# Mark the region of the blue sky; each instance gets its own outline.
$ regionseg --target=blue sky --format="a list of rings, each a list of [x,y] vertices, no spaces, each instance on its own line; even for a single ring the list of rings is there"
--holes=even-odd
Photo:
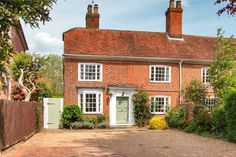
[[[165,12],[168,7],[169,0],[94,0],[99,5],[100,19],[100,29],[107,29],[130,30],[142,31],[161,32],[165,32]],[[63,54],[63,48],[62,33],[73,27],[85,27],[85,17],[87,9],[87,5],[93,0],[58,0],[51,13],[52,21],[40,26],[40,29],[32,29],[24,24],[22,24],[24,29],[30,52],[34,52],[42,54],[48,54],[50,53]],[[236,35],[236,17],[231,17],[227,15],[223,15],[219,17],[216,13],[220,6],[214,6],[214,0],[182,0],[184,12],[183,13],[183,33],[187,34],[205,36],[216,36],[216,32],[217,28],[222,28],[226,31],[225,36]]]

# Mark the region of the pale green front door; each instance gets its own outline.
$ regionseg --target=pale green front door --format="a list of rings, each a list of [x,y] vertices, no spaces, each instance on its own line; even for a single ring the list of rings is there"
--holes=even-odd
[[[128,118],[129,116],[128,117],[129,112],[128,114],[129,108],[128,110],[129,106],[129,98],[127,97],[117,97],[116,100],[116,123],[119,124],[127,124],[128,122]]]

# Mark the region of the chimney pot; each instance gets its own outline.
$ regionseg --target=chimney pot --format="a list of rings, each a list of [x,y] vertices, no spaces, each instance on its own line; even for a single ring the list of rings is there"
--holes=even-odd
[[[169,8],[174,8],[175,7],[174,2],[174,0],[170,0],[169,4]]]
[[[181,9],[182,8],[181,1],[182,0],[177,0],[176,4],[176,8]]]
[[[99,14],[98,11],[98,5],[96,3],[94,6],[94,14]]]

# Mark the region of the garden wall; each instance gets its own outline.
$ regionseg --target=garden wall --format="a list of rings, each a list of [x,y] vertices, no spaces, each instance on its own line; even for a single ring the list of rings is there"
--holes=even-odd
[[[9,147],[22,140],[23,140],[32,135],[36,132],[36,113],[37,103],[35,102],[16,102],[12,101],[0,100],[0,152],[4,149],[5,149]]]

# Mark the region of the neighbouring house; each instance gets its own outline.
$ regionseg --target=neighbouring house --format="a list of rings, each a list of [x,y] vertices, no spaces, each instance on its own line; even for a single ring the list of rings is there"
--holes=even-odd
[[[153,114],[164,114],[168,106],[173,107],[182,102],[183,95],[182,91],[192,79],[200,79],[204,84],[209,85],[209,81],[208,68],[213,59],[215,51],[214,44],[216,38],[182,34],[182,17],[183,11],[180,0],[175,1],[170,0],[169,7],[165,13],[166,19],[166,32],[151,32],[135,31],[113,30],[107,30],[99,29],[99,18],[98,5],[88,5],[88,10],[86,16],[86,28],[75,27],[63,33],[64,47],[64,104],[78,104],[82,109],[85,115],[95,116],[101,114],[108,115],[109,119],[111,125],[130,125],[134,124],[132,96],[136,90],[141,88],[147,92],[150,97],[150,101],[155,104],[151,112]],[[209,98],[205,101],[209,105],[214,104],[213,90],[209,90]]]
[[[9,32],[11,39],[10,43],[11,42],[14,48],[14,51],[15,53],[24,52],[29,49],[28,48],[27,42],[25,38],[25,37],[20,21],[18,21],[16,27],[12,27]],[[12,83],[15,83],[9,78],[8,78],[6,74],[0,72],[0,82],[2,85],[1,89],[0,90],[0,99],[6,99],[10,100],[11,98],[11,93]]]

